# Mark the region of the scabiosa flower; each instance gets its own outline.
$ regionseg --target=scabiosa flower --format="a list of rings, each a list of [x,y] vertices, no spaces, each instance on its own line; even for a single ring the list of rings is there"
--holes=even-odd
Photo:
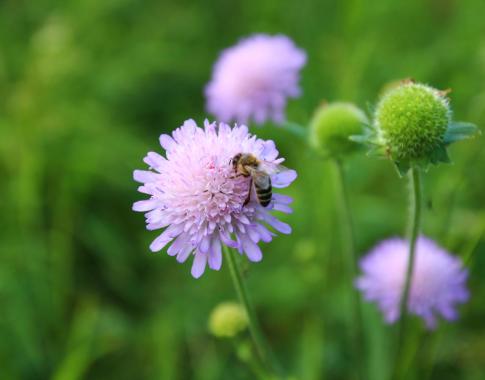
[[[468,273],[463,267],[461,260],[451,255],[428,238],[420,237],[417,241],[415,263],[411,282],[408,306],[409,312],[422,318],[425,322],[428,329],[435,329],[438,315],[449,321],[457,319],[456,305],[468,301],[469,295],[466,285]],[[398,238],[391,238],[380,243],[366,256],[361,261],[360,266],[363,273],[356,281],[357,288],[362,292],[365,299],[376,303],[382,312],[387,323],[394,323],[400,318],[400,301],[404,286],[409,252],[409,243],[405,240]]]
[[[300,90],[298,85],[299,77],[299,72],[306,62],[306,54],[300,49],[296,47],[292,40],[283,35],[272,36],[263,34],[257,34],[242,40],[236,45],[223,51],[214,67],[212,79],[205,90],[208,111],[224,122],[235,121],[243,124],[252,119],[259,125],[269,119],[279,123],[283,122],[287,98],[294,98],[300,95]]]
[[[151,167],[149,171],[135,170],[133,179],[144,184],[137,189],[142,193],[150,195],[150,199],[137,202],[133,205],[133,211],[146,212],[147,230],[166,229],[149,246],[155,253],[171,243],[166,252],[182,264],[192,253],[194,257],[191,273],[196,279],[202,275],[207,263],[210,269],[219,270],[222,264],[221,243],[237,249],[246,255],[250,261],[256,262],[262,260],[262,253],[258,245],[259,241],[270,242],[275,234],[268,229],[267,225],[282,233],[291,233],[291,227],[270,214],[271,209],[289,213],[291,198],[280,194],[273,194],[271,203],[266,207],[262,207],[253,196],[246,202],[250,188],[250,177],[236,176],[231,160],[237,153],[248,153],[265,162],[279,164],[284,160],[278,157],[278,152],[273,141],[265,141],[249,134],[246,126],[236,126],[232,128],[223,123],[218,124],[205,121],[203,129],[198,127],[193,120],[188,120],[170,135],[161,135],[160,143],[166,152],[166,157],[154,152],[149,152],[143,161]],[[273,188],[286,187],[296,178],[296,171],[287,170],[271,176]]]

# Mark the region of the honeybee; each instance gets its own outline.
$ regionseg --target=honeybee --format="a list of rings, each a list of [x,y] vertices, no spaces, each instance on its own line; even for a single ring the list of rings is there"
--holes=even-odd
[[[288,169],[281,165],[276,164],[261,160],[251,154],[245,153],[237,153],[231,160],[232,165],[236,174],[251,178],[247,199],[244,204],[246,205],[250,200],[252,189],[254,187],[258,202],[261,206],[266,207],[270,204],[272,197],[272,191],[271,174],[279,173]]]

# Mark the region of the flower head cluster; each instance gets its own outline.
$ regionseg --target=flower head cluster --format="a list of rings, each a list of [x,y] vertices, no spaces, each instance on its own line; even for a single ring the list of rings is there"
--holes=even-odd
[[[449,144],[469,137],[476,133],[477,129],[472,123],[452,122],[452,114],[445,91],[440,91],[426,85],[407,80],[387,91],[377,105],[372,126],[369,126],[364,135],[352,137],[354,141],[362,142],[370,145],[372,154],[389,158],[393,161],[400,174],[404,176],[411,167],[427,170],[430,164],[450,163],[446,148]]]
[[[343,156],[353,152],[360,146],[357,143],[349,139],[350,136],[362,133],[364,127],[368,122],[367,118],[364,112],[351,103],[339,102],[328,104],[324,104],[318,108],[310,124],[310,143],[316,148],[322,151],[329,156]]]
[[[388,146],[390,155],[398,161],[413,159],[418,159],[431,153],[444,142],[444,136],[451,119],[451,112],[448,100],[443,93],[429,86],[409,82],[388,92],[378,104],[375,113],[375,124],[384,140]]]
[[[198,127],[193,120],[188,120],[170,136],[165,134],[160,137],[160,143],[166,152],[166,157],[154,152],[149,152],[144,160],[152,170],[147,171],[139,170],[134,171],[134,179],[142,184],[139,191],[150,196],[149,199],[137,202],[132,206],[135,211],[145,212],[148,230],[165,229],[152,243],[150,247],[151,251],[158,251],[170,244],[167,250],[168,254],[176,257],[179,262],[185,262],[189,256],[193,255],[192,275],[198,279],[203,273],[207,264],[213,270],[220,269],[222,261],[221,244],[238,249],[240,253],[244,253],[252,261],[260,261],[263,255],[257,243],[271,241],[274,234],[266,226],[270,226],[279,232],[287,234],[291,232],[291,227],[270,214],[271,209],[289,213],[291,198],[280,194],[273,194],[272,201],[267,207],[262,207],[252,196],[247,204],[248,195],[251,190],[250,178],[235,174],[231,160],[237,153],[248,153],[265,162],[278,164],[284,160],[278,157],[278,152],[273,141],[264,141],[249,134],[246,126],[236,126],[232,128],[222,122],[218,125],[206,121],[203,128]],[[288,186],[296,177],[296,171],[287,170],[270,176],[274,188]]]
[[[304,66],[306,59],[305,53],[297,47],[288,37],[281,35],[269,36],[271,35],[258,34],[242,40],[236,45],[223,51],[214,67],[212,79],[205,89],[208,112],[213,114],[220,120],[226,122],[235,121],[242,124],[246,123],[251,119],[260,124],[270,119],[278,123],[284,121],[287,98],[299,96],[300,90],[298,85],[300,69]]]
[[[468,301],[469,295],[466,285],[468,273],[463,267],[461,260],[451,255],[431,240],[421,236],[417,241],[415,263],[411,280],[408,310],[423,319],[429,329],[434,329],[437,324],[437,315],[451,321],[457,318],[456,305]],[[363,294],[366,300],[374,302],[378,305],[385,318],[386,322],[393,323],[399,319],[401,297],[403,292],[409,252],[409,243],[405,240],[397,238],[392,238],[379,243],[370,253],[361,260],[360,266],[363,273],[356,281],[356,286]]]

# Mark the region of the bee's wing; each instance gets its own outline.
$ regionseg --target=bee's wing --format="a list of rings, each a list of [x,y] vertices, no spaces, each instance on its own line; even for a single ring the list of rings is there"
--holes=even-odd
[[[269,175],[265,172],[260,170],[253,170],[252,175],[253,182],[256,187],[257,188],[265,190],[271,187],[271,180]]]
[[[282,165],[266,161],[261,161],[259,165],[259,170],[263,171],[270,175],[278,174],[279,173],[290,170],[286,167]]]
[[[295,171],[286,167],[282,165],[269,162],[265,161],[262,161],[259,166],[259,169],[265,172],[271,176],[271,180],[273,187],[279,188],[288,186],[296,177],[297,175]]]

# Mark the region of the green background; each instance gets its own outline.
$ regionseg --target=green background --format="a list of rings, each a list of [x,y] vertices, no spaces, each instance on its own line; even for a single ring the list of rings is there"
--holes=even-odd
[[[148,246],[158,233],[146,231],[142,214],[131,212],[132,202],[143,198],[131,176],[134,169],[146,167],[141,160],[148,150],[160,150],[157,137],[176,128],[186,119],[205,120],[203,90],[219,51],[252,32],[285,33],[308,53],[308,63],[302,73],[303,96],[289,104],[288,119],[306,125],[320,101],[349,100],[367,110],[387,83],[410,76],[441,89],[452,88],[450,96],[455,118],[485,125],[485,4],[483,0],[331,1],[305,0],[184,1],[96,0],[75,1],[3,0],[0,5],[0,379],[250,379],[254,376],[238,358],[231,341],[217,340],[209,335],[206,322],[214,305],[236,297],[225,264],[220,272],[208,271],[197,281],[190,276],[190,263],[181,265],[164,253],[150,254]],[[330,163],[316,160],[304,143],[283,130],[269,126],[252,130],[262,137],[274,139],[288,166],[299,171],[299,178],[285,193],[294,197],[294,213],[283,218],[293,226],[293,233],[263,246],[265,260],[247,267],[247,281],[266,334],[284,366],[298,379],[351,379],[355,364],[349,334],[348,285],[339,239],[340,229],[335,207],[335,171]],[[470,272],[471,301],[461,308],[458,323],[442,324],[435,334],[424,333],[418,320],[407,352],[418,357],[408,375],[414,379],[485,379],[485,215],[483,208],[485,197],[483,137],[454,145],[449,152],[455,164],[430,169],[425,181],[425,233],[456,254],[466,257]],[[357,231],[357,248],[361,255],[382,238],[404,234],[407,209],[406,180],[399,179],[389,162],[370,159],[359,153],[347,162],[351,202]],[[392,357],[391,340],[395,329],[385,326],[374,305],[365,305],[366,347],[364,354],[369,380],[386,379]],[[243,334],[237,344],[244,345],[248,337]]]

